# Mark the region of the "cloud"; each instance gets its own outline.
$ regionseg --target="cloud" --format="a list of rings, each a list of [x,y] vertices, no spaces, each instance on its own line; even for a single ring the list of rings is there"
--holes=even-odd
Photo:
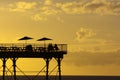
[[[77,1],[62,3],[57,3],[56,6],[60,8],[61,8],[62,11],[68,14],[92,14],[107,15],[120,15],[120,1],[116,1],[104,0],[91,0],[89,1],[81,1],[75,2]]]
[[[9,9],[10,12],[23,12],[25,13],[28,12],[32,14],[29,16],[31,16],[33,20],[38,21],[43,21],[41,20],[45,21],[49,19],[46,18],[49,16],[58,14],[60,11],[57,9],[55,7],[52,2],[52,0],[46,0],[42,2],[35,2],[37,1],[31,2],[21,1],[23,2],[20,1],[9,4],[8,8],[9,6],[8,10]]]
[[[45,0],[44,4],[47,5],[52,5],[52,0]]]
[[[36,15],[32,16],[32,19],[36,21],[46,21],[48,19],[46,17],[39,14],[34,14]]]
[[[45,0],[42,2],[43,1],[39,2],[41,1],[37,2],[39,1],[29,2],[18,2],[10,4],[10,6],[9,6],[11,11],[18,11],[23,12],[27,10],[33,9],[33,7],[35,11],[42,13],[42,10],[47,13],[50,13],[50,15],[62,13],[69,14],[92,14],[107,15],[120,15],[120,1],[103,0],[98,0],[82,1],[71,1],[61,2],[63,1],[59,2],[53,2],[53,0]],[[39,9],[40,7],[41,9],[41,10]],[[46,13],[45,15],[47,15]]]
[[[14,4],[9,4],[10,7],[9,10],[15,12],[25,12],[32,9],[36,6],[37,3],[35,2],[17,2]]]
[[[41,14],[43,14],[47,16],[50,15],[55,15],[59,13],[59,10],[57,10],[52,7],[48,6],[45,6],[40,8]]]
[[[68,57],[67,55],[64,61],[65,62],[69,64],[72,64],[78,66],[84,66],[93,65],[91,66],[100,65],[98,66],[103,65],[112,65],[112,64],[116,65],[120,65],[120,61],[119,63],[120,59],[120,50],[118,49],[117,51],[109,52],[96,52],[84,51],[68,53]]]
[[[94,33],[92,30],[84,28],[80,28],[79,31],[76,32],[76,38],[79,42],[80,41],[82,40],[80,39],[89,38],[95,35],[95,31]]]
[[[30,13],[29,15],[36,18],[36,14],[38,16],[39,13],[40,16],[39,17],[41,17],[41,14],[47,17],[46,18],[50,17],[48,16],[53,16],[53,14],[56,18],[57,19],[59,15],[64,14],[66,15],[67,14],[75,15],[76,14],[80,15],[85,14],[89,14],[106,15],[118,15],[119,17],[120,13],[120,1],[104,0],[78,0],[70,1],[72,0],[68,1],[70,0],[64,1],[60,1],[46,0],[42,1],[37,0],[33,1],[18,1],[14,2],[12,1],[8,1],[10,2],[5,4],[5,1],[3,5],[1,2],[2,5],[0,7],[0,11],[7,11],[7,10],[11,12],[23,12],[27,14],[28,15],[27,11],[28,12]],[[40,20],[41,22],[41,19],[37,19]],[[36,20],[33,18],[32,18],[32,19]]]

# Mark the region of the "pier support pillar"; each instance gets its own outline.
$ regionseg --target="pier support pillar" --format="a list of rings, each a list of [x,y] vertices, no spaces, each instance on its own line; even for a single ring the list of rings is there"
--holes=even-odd
[[[13,70],[14,76],[14,80],[16,80],[16,62],[18,58],[14,58],[10,59],[13,61]]]
[[[61,80],[61,62],[63,58],[58,57],[57,59],[56,57],[56,59],[58,63],[58,68],[59,76],[59,80]]]
[[[2,58],[3,64],[3,74],[2,79],[5,80],[5,76],[6,68],[6,64],[7,58]]]
[[[44,58],[44,59],[46,62],[46,80],[49,80],[49,63],[51,59],[52,58]]]

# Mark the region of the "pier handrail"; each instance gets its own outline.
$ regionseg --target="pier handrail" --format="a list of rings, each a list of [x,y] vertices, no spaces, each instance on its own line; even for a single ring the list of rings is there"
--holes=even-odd
[[[1,43],[0,46],[0,52],[22,52],[27,51],[40,52],[44,52],[42,51],[50,52],[48,51],[52,52],[53,50],[53,52],[58,51],[62,51],[67,52],[67,44],[56,44],[58,48],[57,51],[55,47],[54,48],[54,43],[52,48],[50,51],[48,48],[49,44],[46,45],[46,48],[43,44],[31,43],[27,44],[19,43]]]

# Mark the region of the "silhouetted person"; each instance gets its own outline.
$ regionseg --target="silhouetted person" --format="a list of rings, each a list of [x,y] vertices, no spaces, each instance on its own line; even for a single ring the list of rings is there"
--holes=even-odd
[[[49,44],[48,47],[48,52],[52,52],[53,51],[53,47],[52,44]]]
[[[59,49],[56,43],[54,46],[54,50],[56,51],[60,50]]]
[[[26,47],[26,51],[33,51],[32,46],[33,45],[27,45]]]

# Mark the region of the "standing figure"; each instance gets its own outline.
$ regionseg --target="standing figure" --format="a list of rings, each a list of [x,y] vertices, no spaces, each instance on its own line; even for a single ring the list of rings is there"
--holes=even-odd
[[[59,49],[56,43],[54,46],[54,50],[56,51],[60,50]]]
[[[49,44],[48,47],[48,52],[52,52],[53,51],[53,47],[52,44]]]
[[[32,46],[33,45],[27,45],[26,47],[26,51],[30,52],[33,51]]]

